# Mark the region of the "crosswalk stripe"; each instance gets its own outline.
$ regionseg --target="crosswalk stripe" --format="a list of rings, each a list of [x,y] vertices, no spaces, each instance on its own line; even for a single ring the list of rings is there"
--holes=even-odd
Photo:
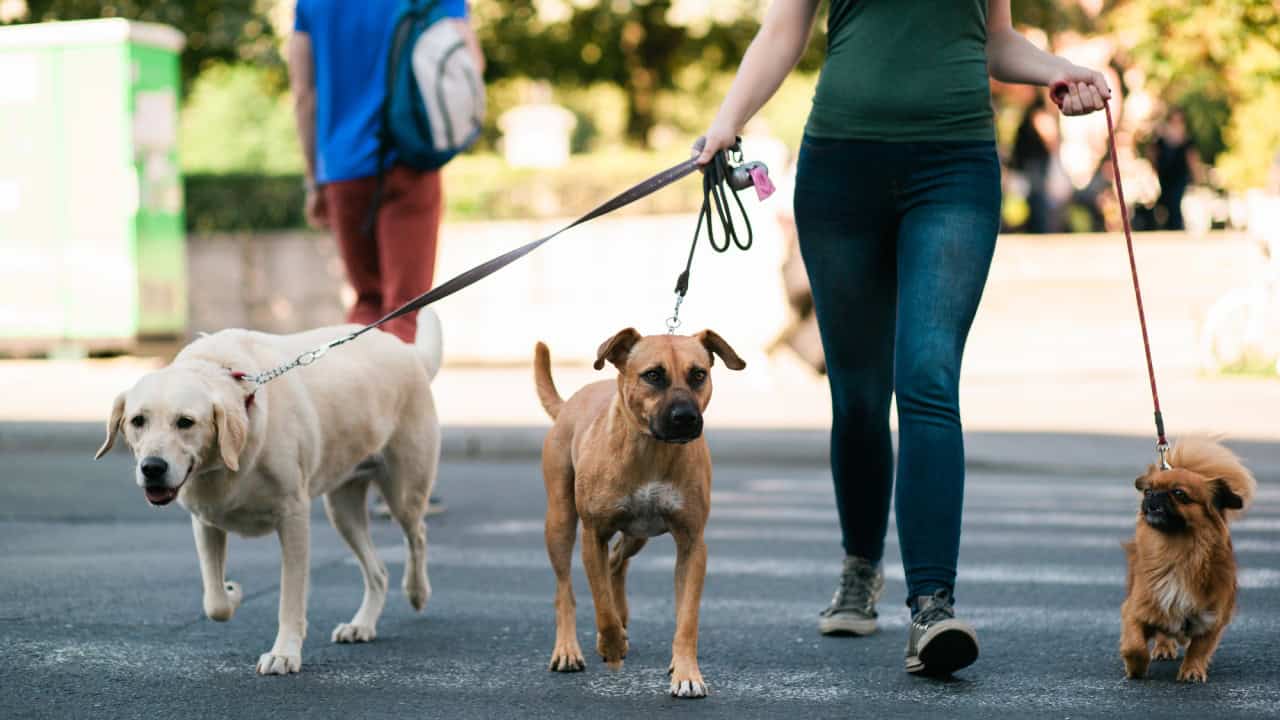
[[[1023,565],[999,563],[962,563],[958,573],[965,583],[1013,585],[1122,586],[1124,582],[1124,568],[1059,564],[1049,565]],[[708,573],[719,575],[741,575],[778,578],[816,577],[831,578],[838,570],[837,564],[830,560],[771,557],[737,558],[713,554],[709,559]],[[430,544],[428,564],[473,568],[545,569],[548,565],[545,553],[540,549],[506,549],[472,548]],[[1242,568],[1238,576],[1240,588],[1280,588],[1280,571],[1270,569]],[[674,556],[670,554],[639,555],[631,564],[633,571],[670,573],[674,565]],[[403,550],[397,548],[379,548],[381,558],[402,562]],[[903,574],[900,565],[886,563],[885,574],[888,579],[903,580]],[[346,561],[355,564],[355,558]],[[579,562],[575,553],[575,566]]]
[[[1118,549],[1121,543],[1129,538],[1128,533],[1074,533],[1049,536],[1037,530],[1017,531],[965,530],[962,535],[962,547],[1032,547],[1087,548]],[[766,525],[711,523],[704,532],[707,540],[725,540],[835,543],[837,534],[831,529],[806,526],[770,524]],[[543,535],[543,520],[525,520],[484,523],[467,528],[464,532],[475,535],[508,536]],[[1251,536],[1232,540],[1237,553],[1280,553],[1280,540],[1255,539]],[[889,533],[886,539],[888,545],[897,546],[896,533]]]
[[[1119,632],[1120,616],[1119,607],[1052,607],[1029,605],[998,606],[966,603],[961,599],[960,609],[963,617],[978,629],[1025,630],[1032,628],[1058,628],[1066,632]],[[731,623],[735,626],[746,624],[771,627],[793,623],[799,631],[816,632],[816,619],[826,597],[799,600],[786,600],[707,596],[701,602],[700,625],[704,630],[713,630],[719,625]],[[536,611],[546,610],[549,623],[552,616],[546,595],[534,593],[504,594],[504,603],[495,607],[487,593],[458,589],[450,593],[454,602],[477,613],[493,613],[509,616],[511,605],[527,606]],[[674,601],[666,594],[647,591],[644,584],[628,587],[629,610],[633,621],[674,625]],[[1231,623],[1229,632],[1275,632],[1280,620],[1278,615],[1243,608]],[[905,628],[910,622],[905,606],[895,600],[881,601],[877,624],[883,629]],[[579,601],[579,612],[585,614],[584,603]]]
[[[1135,520],[1135,513],[1117,513],[1046,511],[966,510],[963,514],[965,525],[1029,527],[1112,528],[1133,528]],[[821,509],[786,507],[712,507],[711,516],[713,522],[718,518],[806,521],[835,523],[836,518],[835,508]],[[1233,524],[1232,532],[1280,532],[1280,517],[1247,517]]]
[[[1123,500],[1137,500],[1137,494],[1132,485],[1132,478],[1120,478],[1113,481],[1055,477],[1051,482],[1019,478],[1003,479],[970,475],[965,482],[966,495],[1034,496],[1101,497]],[[761,478],[733,484],[735,490],[763,496],[781,495],[831,497],[833,493],[831,479],[783,479]],[[1268,487],[1264,484],[1259,487],[1254,500],[1260,503],[1280,502],[1280,487]],[[729,488],[727,483],[718,488]]]

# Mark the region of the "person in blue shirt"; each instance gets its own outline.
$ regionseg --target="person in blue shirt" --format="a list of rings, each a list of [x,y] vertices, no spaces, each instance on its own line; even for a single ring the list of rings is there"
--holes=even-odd
[[[306,161],[306,218],[315,227],[333,230],[349,281],[357,296],[347,321],[363,325],[372,323],[410,299],[431,289],[443,203],[440,171],[419,171],[394,162],[392,154],[374,232],[366,232],[377,180],[380,115],[386,92],[386,75],[391,38],[402,0],[297,0],[294,29],[286,51],[299,138]],[[440,0],[447,22],[456,22],[483,73],[483,54],[469,22],[466,0]],[[412,344],[417,331],[414,313],[384,324],[381,328]],[[434,495],[428,506],[428,515],[443,511],[443,506]],[[361,471],[375,470],[371,461],[361,464]],[[387,515],[384,504],[375,509]]]
[[[333,230],[356,298],[347,321],[363,325],[372,322],[431,287],[443,201],[439,171],[423,172],[395,163],[392,155],[375,232],[365,232],[378,175],[380,112],[385,96],[389,46],[402,0],[297,0],[294,27],[287,52],[298,133],[306,161],[306,217],[312,225]],[[439,0],[449,22],[456,22],[482,69],[483,57],[467,18],[466,0]],[[417,331],[414,314],[388,322],[383,329],[411,343]]]

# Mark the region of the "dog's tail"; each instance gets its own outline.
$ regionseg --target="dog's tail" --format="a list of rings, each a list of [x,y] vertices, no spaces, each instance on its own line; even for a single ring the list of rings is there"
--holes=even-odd
[[[1225,510],[1224,517],[1229,521],[1236,520],[1250,505],[1256,492],[1257,483],[1255,478],[1234,453],[1217,441],[1203,437],[1189,437],[1180,439],[1169,452],[1169,462],[1172,467],[1185,469],[1212,480],[1220,480],[1241,502],[1241,508]]]
[[[415,345],[421,353],[429,378],[433,380],[440,370],[442,363],[443,344],[441,323],[437,314],[430,307],[424,307],[418,311],[416,319],[417,325],[417,331]]]
[[[538,342],[535,348],[534,367],[535,382],[538,396],[545,410],[552,419],[556,419],[564,402],[556,388],[550,372],[550,355],[548,347],[543,342]]]

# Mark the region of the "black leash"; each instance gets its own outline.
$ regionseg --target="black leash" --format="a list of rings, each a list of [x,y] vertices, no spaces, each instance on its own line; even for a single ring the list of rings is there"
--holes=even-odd
[[[741,163],[742,158],[739,145],[735,144],[733,148],[716,154],[703,170],[703,200],[684,269],[678,277],[675,289],[676,298],[673,314],[666,320],[669,333],[674,333],[680,325],[679,314],[681,305],[688,291],[692,263],[698,243],[698,238],[705,221],[709,244],[715,252],[724,253],[734,246],[743,251],[750,250],[754,240],[753,230],[744,205],[736,191],[751,185],[748,167],[739,165],[744,171],[739,178],[735,178],[735,168],[730,165],[727,156],[732,153],[736,162]],[[740,238],[733,221],[729,199],[730,195],[736,202],[747,233],[745,240]],[[715,236],[712,209],[713,204],[724,233],[723,242],[718,244]],[[737,188],[737,184],[744,175],[747,183]]]
[[[627,189],[556,231],[482,263],[421,294],[374,322],[324,345],[303,353],[291,361],[258,374],[234,373],[236,379],[260,386],[298,367],[309,365],[322,357],[331,349],[351,341],[391,320],[441,300],[474,284],[530,253],[564,232],[633,203],[691,174],[701,167],[692,159],[677,164]],[[752,240],[750,224],[747,220],[748,236],[745,242],[740,241],[729,214],[728,195],[733,194],[746,221],[746,214],[741,199],[736,197],[736,190],[751,186],[753,182],[752,168],[764,168],[760,163],[749,163],[736,167],[730,166],[727,155],[730,151],[721,151],[706,168],[703,181],[704,199],[694,240],[694,247],[704,219],[713,248],[720,252],[727,250],[731,241],[743,250],[750,247]],[[677,312],[673,318],[678,326],[678,308],[688,287],[688,280],[694,248],[691,248],[689,258],[677,284]],[[713,235],[710,207],[713,200],[726,237],[723,246],[717,245]],[[741,154],[736,145],[732,152],[740,159]]]

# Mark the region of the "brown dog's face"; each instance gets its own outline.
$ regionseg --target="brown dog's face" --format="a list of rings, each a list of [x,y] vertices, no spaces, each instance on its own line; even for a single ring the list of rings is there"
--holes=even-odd
[[[1167,534],[1176,534],[1221,522],[1225,511],[1243,508],[1243,500],[1230,490],[1222,480],[1206,478],[1188,470],[1175,468],[1171,470],[1153,470],[1135,480],[1135,487],[1143,493],[1140,514],[1141,520],[1154,529]]]
[[[196,470],[220,459],[232,471],[238,470],[238,456],[244,444],[248,418],[240,408],[230,408],[199,373],[177,368],[167,368],[143,377],[135,386],[117,397],[108,423],[106,440],[96,457],[100,458],[112,447],[117,433],[122,432],[137,461],[135,479],[150,504],[158,506],[166,505],[173,501]]]
[[[712,389],[710,370],[717,354],[731,370],[742,370],[746,364],[719,335],[709,330],[690,336],[662,335],[642,337],[636,330],[629,328],[618,333],[600,346],[594,368],[601,369],[607,360],[619,369],[619,393],[630,417],[648,434],[664,442],[683,444],[698,438],[703,430],[702,414],[710,401]]]

